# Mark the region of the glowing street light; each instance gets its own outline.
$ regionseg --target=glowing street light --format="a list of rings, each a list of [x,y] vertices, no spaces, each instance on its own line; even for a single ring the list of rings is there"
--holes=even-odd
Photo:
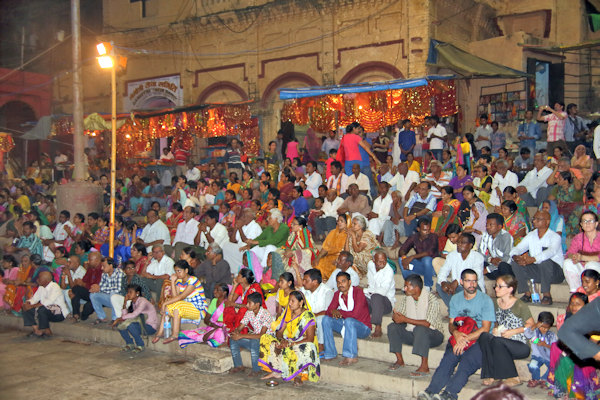
[[[117,67],[121,67],[125,68],[126,64],[126,58],[114,54],[112,43],[104,42],[96,46],[99,56],[97,59],[101,68],[111,70],[111,95],[112,99],[111,122],[111,184],[110,211],[109,256],[114,258],[114,237],[115,231],[114,223],[115,219],[116,183],[116,71]]]

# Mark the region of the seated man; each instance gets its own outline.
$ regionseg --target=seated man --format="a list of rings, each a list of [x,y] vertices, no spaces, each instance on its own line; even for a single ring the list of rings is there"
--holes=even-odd
[[[80,319],[85,321],[94,311],[93,307],[90,300],[90,291],[97,286],[100,282],[102,274],[102,266],[101,268],[102,257],[99,252],[91,252],[88,257],[88,261],[84,265],[86,272],[82,279],[76,279],[70,284],[71,288],[71,300],[73,317],[76,323]],[[80,305],[80,304],[81,300],[86,301],[82,311]]]
[[[354,256],[350,252],[346,251],[341,251],[337,258],[335,262],[336,269],[332,273],[327,281],[326,286],[330,288],[334,292],[337,288],[337,283],[336,276],[341,272],[345,272],[350,275],[351,281],[353,286],[359,286],[360,278],[357,271],[353,266],[354,260]]]
[[[318,240],[323,241],[328,233],[336,227],[338,214],[338,210],[344,202],[342,198],[338,196],[335,189],[327,189],[327,195],[323,205],[320,211],[316,211],[321,215],[316,219],[315,226],[316,228],[314,237]]]
[[[123,280],[125,276],[124,272],[119,268],[114,268],[114,260],[111,258],[105,258],[102,262],[102,271],[103,271],[99,285],[93,286],[90,290],[90,299],[97,317],[95,324],[98,324],[106,322],[106,316],[103,307],[110,307],[112,313],[111,317],[114,322],[116,318],[121,316],[121,310],[115,310],[111,301],[111,296],[114,294],[119,294],[122,288]]]
[[[437,200],[435,196],[431,191],[431,186],[430,182],[426,181],[419,184],[416,191],[405,205],[403,213],[404,225],[404,231],[407,236],[411,236],[416,228],[418,219],[431,213],[436,208]]]
[[[459,285],[459,280],[463,270],[468,269],[474,270],[477,273],[479,290],[482,290],[485,294],[485,286],[483,278],[483,268],[484,256],[473,249],[475,243],[475,239],[473,235],[469,233],[462,233],[458,240],[457,247],[457,251],[449,253],[445,262],[438,274],[438,282],[436,288],[438,294],[447,307],[450,303],[451,297],[457,293],[461,292],[464,288]],[[451,281],[446,280],[451,274]]]
[[[154,245],[170,245],[170,235],[169,230],[165,223],[159,219],[158,211],[151,209],[146,213],[147,219],[147,223],[139,237],[135,240],[147,247],[147,252],[150,253]]]
[[[551,216],[546,211],[537,211],[533,219],[533,225],[535,229],[527,234],[518,245],[514,247],[510,253],[513,259],[511,266],[518,283],[517,291],[526,294],[520,299],[531,303],[531,294],[529,283],[531,279],[540,284],[543,297],[541,303],[547,305],[552,305],[552,297],[550,292],[551,284],[557,284],[564,281],[564,275],[561,267],[564,261],[560,236],[549,228]]]
[[[428,359],[429,349],[441,345],[444,339],[442,331],[443,325],[439,302],[434,293],[430,291],[423,291],[423,280],[418,274],[412,274],[405,279],[404,286],[405,295],[400,297],[392,316],[393,323],[388,324],[387,334],[390,345],[390,352],[395,353],[397,359],[395,363],[390,366],[389,370],[395,370],[405,365],[402,355],[402,344],[412,345],[412,353],[421,357],[421,365],[411,376],[423,376],[429,374]]]
[[[299,289],[304,295],[306,300],[310,306],[317,323],[317,336],[319,343],[319,352],[323,351],[324,340],[322,322],[333,297],[334,292],[322,282],[322,276],[320,270],[312,268],[304,273],[303,282],[303,287]]]
[[[493,323],[496,319],[493,302],[490,297],[478,290],[478,276],[476,272],[466,268],[461,275],[461,281],[464,291],[453,296],[450,302],[449,311],[449,330],[455,342],[453,346],[448,342],[442,359],[434,374],[428,387],[418,394],[417,400],[429,400],[433,399],[450,400],[458,400],[458,394],[466,384],[469,377],[481,367],[482,361],[482,352],[477,341],[482,332],[489,332]],[[475,321],[477,329],[467,335],[455,322],[464,321],[465,316]]]
[[[26,301],[22,306],[24,326],[32,326],[32,333],[29,335],[44,336],[52,336],[52,332],[50,328],[50,322],[62,322],[69,313],[67,306],[64,300],[63,294],[58,284],[54,282],[51,272],[47,271],[41,271],[37,281],[39,286],[33,297]]]
[[[382,336],[382,331],[381,327],[383,315],[391,313],[395,299],[395,287],[394,272],[387,262],[387,256],[381,248],[374,251],[372,260],[368,262],[367,267],[368,271],[367,275],[368,281],[368,287],[364,289],[364,293],[367,299],[371,316],[371,324],[376,326],[372,336],[376,338]]]
[[[327,180],[327,187],[330,191],[332,189],[336,191],[337,196],[341,196],[346,193],[348,186],[348,177],[343,171],[342,164],[338,161],[333,161],[330,166],[331,170],[331,174]]]
[[[201,279],[205,295],[207,299],[212,299],[215,286],[220,283],[231,284],[232,282],[232,278],[229,264],[223,258],[223,251],[217,243],[214,242],[210,244],[206,253],[206,259],[194,269],[194,274],[197,278]]]
[[[519,184],[516,189],[520,196],[525,202],[527,206],[535,207],[539,207],[543,201],[547,199],[549,192],[548,186],[546,180],[552,175],[553,170],[547,166],[546,159],[539,153],[534,156],[534,168],[526,174]]]
[[[80,260],[79,256],[75,255],[70,255],[67,260],[67,264],[62,268],[61,273],[60,282],[60,286],[63,292],[64,298],[70,313],[72,313],[71,300],[71,296],[73,296],[71,289],[74,285],[75,281],[83,279],[87,271],[80,264]]]
[[[352,166],[352,174],[348,178],[347,182],[349,188],[351,184],[356,184],[360,193],[366,196],[370,195],[369,194],[370,186],[369,178],[365,174],[361,173],[360,164],[357,163]]]
[[[36,228],[32,221],[27,221],[23,223],[22,228],[23,235],[20,237],[15,245],[10,245],[5,248],[5,253],[12,254],[19,260],[25,255],[36,254],[42,256],[43,248],[42,242],[36,234]]]
[[[392,191],[399,191],[401,196],[400,199],[402,203],[409,200],[411,193],[415,190],[417,186],[420,182],[420,177],[418,172],[410,170],[408,164],[405,162],[403,162],[398,165],[398,170],[395,176],[388,182],[390,184]]]
[[[349,195],[338,209],[338,214],[349,214],[352,216],[357,213],[365,216],[369,213],[371,209],[369,205],[369,201],[366,195],[360,193],[358,185],[355,183],[348,185],[348,191],[347,191]]]
[[[389,215],[392,202],[392,198],[389,192],[390,185],[386,182],[381,182],[378,186],[379,197],[376,198],[373,203],[372,211],[365,216],[368,218],[368,228],[375,236],[380,236],[385,222],[390,219]],[[382,238],[379,237],[380,243]]]
[[[149,260],[147,265],[143,267],[139,274],[142,279],[150,291],[157,295],[157,300],[160,299],[162,286],[164,281],[170,279],[170,277],[174,272],[174,260],[167,256],[162,245],[154,245],[152,249],[152,258]]]
[[[418,220],[417,232],[408,237],[399,250],[399,264],[401,272],[404,278],[414,273],[423,276],[425,285],[430,289],[433,285],[433,278],[434,272],[432,262],[433,258],[439,253],[438,249],[439,243],[437,234],[431,232],[431,221],[425,217]],[[412,248],[416,254],[407,256]]]
[[[486,231],[482,236],[479,252],[484,255],[484,268],[485,276],[491,280],[496,280],[497,277],[504,275],[510,275],[514,276],[510,263],[510,252],[513,246],[513,239],[511,235],[503,229],[504,223],[504,217],[497,213],[490,213],[486,219]]]
[[[198,229],[198,232],[194,240],[194,244],[204,249],[207,249],[210,243],[216,242],[221,248],[229,239],[227,228],[219,222],[219,212],[213,209],[209,209],[204,215]],[[203,260],[204,254],[200,254],[200,258]]]
[[[53,243],[48,244],[53,252],[56,248],[56,247],[65,246],[65,241],[69,238],[69,234],[74,228],[74,226],[70,220],[71,213],[67,210],[62,210],[59,215],[58,222],[55,227],[53,231]]]
[[[153,175],[150,179],[149,190],[147,194],[143,194],[144,198],[142,208],[144,213],[147,213],[151,208],[153,202],[158,202],[161,208],[166,206],[166,197],[164,187],[159,183],[159,179]]]
[[[174,259],[179,259],[182,249],[194,245],[194,240],[198,232],[199,223],[195,218],[197,214],[197,211],[195,207],[187,206],[183,210],[183,221],[178,224],[175,236],[173,240],[173,246],[165,246],[167,253]]]
[[[338,291],[334,293],[333,298],[327,310],[327,314],[323,319],[323,332],[325,348],[325,352],[322,361],[328,361],[336,358],[338,353],[335,344],[333,332],[341,333],[344,329],[343,350],[342,354],[344,358],[339,365],[349,365],[358,362],[358,352],[357,339],[369,337],[371,330],[371,320],[369,312],[368,303],[362,288],[358,286],[354,287],[351,283],[349,274],[345,272],[340,272],[337,276]]]
[[[237,274],[239,267],[243,264],[241,247],[246,246],[246,241],[256,239],[262,232],[262,228],[255,220],[255,212],[248,208],[242,211],[241,216],[236,219],[235,227],[229,238],[229,240],[222,245],[224,259],[229,265],[233,275]]]

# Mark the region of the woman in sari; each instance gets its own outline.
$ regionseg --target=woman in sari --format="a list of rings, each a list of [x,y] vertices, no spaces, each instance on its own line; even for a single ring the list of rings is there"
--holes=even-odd
[[[448,185],[453,188],[456,199],[460,202],[463,200],[462,189],[467,185],[472,185],[472,178],[469,174],[469,172],[466,166],[459,163],[456,167],[456,175],[450,181]]]
[[[304,143],[304,147],[306,150],[304,154],[304,163],[311,161],[319,161],[319,155],[321,147],[321,140],[317,136],[315,132],[312,128],[309,128],[306,134]]]
[[[573,156],[571,160],[571,171],[575,177],[586,185],[592,175],[593,171],[593,161],[587,153],[585,145],[580,144],[575,148]]]
[[[548,381],[552,394],[556,398],[572,398],[589,400],[596,399],[600,396],[600,386],[597,371],[593,365],[584,366],[582,362],[575,357],[570,350],[559,341],[552,344],[550,352],[550,364],[548,376]],[[565,320],[575,314],[589,302],[587,295],[577,292],[571,295],[566,314],[560,314],[557,318],[557,328],[560,330]]]
[[[337,219],[337,224],[335,229],[329,232],[324,241],[321,250],[318,254],[313,263],[313,267],[321,271],[324,283],[326,282],[331,274],[336,269],[334,264],[339,254],[343,250],[348,237],[347,230],[347,219],[345,215],[340,215]]]
[[[471,217],[471,211],[474,203],[483,201],[476,196],[474,186],[468,185],[463,188],[463,196],[464,200],[462,201],[458,210],[457,216],[460,222],[460,226],[465,226]]]
[[[276,251],[281,255],[287,271],[295,275],[296,282],[301,282],[305,271],[312,268],[312,263],[317,252],[313,242],[312,237],[307,227],[307,222],[305,218],[301,217],[296,217],[292,219],[290,233],[284,246]],[[293,265],[293,261],[297,261],[298,270],[291,268]]]
[[[352,226],[347,231],[347,235],[348,237],[344,249],[352,254],[354,258],[354,264],[361,276],[366,276],[367,272],[367,263],[372,260],[372,256],[371,252],[375,249],[379,247],[379,243],[373,233],[367,229],[367,222],[365,216],[359,215],[352,218]]]
[[[115,233],[114,234],[114,250],[115,256],[114,258],[117,266],[121,263],[121,259],[117,259],[117,255],[118,253],[117,248],[123,244],[124,240],[124,218],[120,215],[115,215],[114,228]],[[100,253],[105,257],[109,257],[109,243],[104,243],[100,249]]]
[[[264,168],[270,175],[274,180],[278,179],[279,173],[279,158],[276,152],[277,150],[277,144],[275,141],[271,141],[268,147],[269,147],[268,151],[264,153]]]
[[[269,373],[261,379],[281,378],[285,381],[294,381],[294,385],[299,386],[305,379],[316,383],[320,377],[320,363],[318,355],[318,343],[316,333],[316,320],[314,314],[310,310],[302,293],[294,290],[289,297],[290,320],[286,323],[282,317],[275,335],[263,335],[260,340],[260,356],[259,363],[264,370]]]
[[[136,239],[140,236],[142,232],[142,228],[138,228],[136,222],[131,220],[129,220],[124,223],[123,232],[119,240],[120,244],[116,246],[114,251],[117,262],[122,264],[126,262],[131,258],[132,254],[132,249],[136,242]]]
[[[591,198],[586,201],[584,205],[576,208],[574,212],[569,214],[569,215],[566,219],[566,235],[569,237],[576,235],[580,232],[580,217],[585,211],[590,211],[597,215],[600,215],[600,186],[598,186],[593,190]]]
[[[481,239],[482,235],[486,230],[486,224],[488,212],[483,202],[479,201],[474,203],[471,209],[470,217],[468,221],[463,225],[463,232],[467,233],[471,233],[475,237],[476,243],[474,247],[478,249]]]
[[[181,203],[175,202],[172,206],[171,213],[170,217],[166,220],[166,224],[169,230],[170,235],[171,239],[171,242],[173,242],[179,223],[184,220],[183,215],[183,208]]]
[[[221,283],[215,286],[213,293],[213,298],[207,310],[207,313],[204,319],[205,326],[192,330],[187,330],[179,332],[179,345],[182,349],[191,344],[198,343],[205,343],[211,347],[218,347],[226,342],[228,335],[223,322],[223,314],[225,307],[225,302],[229,294],[229,288],[227,284]]]
[[[131,260],[135,262],[136,269],[136,273],[139,274],[143,271],[149,262],[150,261],[148,255],[146,247],[142,244],[138,243],[134,243],[131,247],[130,253],[131,255]]]
[[[441,198],[438,202],[435,210],[432,215],[433,216],[431,225],[432,231],[438,235],[440,248],[443,248],[445,244],[445,232],[448,225],[456,222],[457,215],[461,202],[454,197],[454,189],[450,186],[445,186],[440,189],[441,194]]]
[[[510,156],[508,151],[505,147],[501,147],[498,152],[498,156],[497,160],[504,160],[507,164],[509,170],[512,170],[514,161]]]
[[[563,171],[558,174],[556,178],[556,185],[551,191],[547,199],[556,201],[559,213],[562,215],[567,216],[574,211],[578,204],[581,204],[583,197],[583,193],[581,189],[578,190],[573,184],[573,178],[570,172]]]
[[[170,277],[171,285],[171,293],[175,295],[163,302],[162,307],[162,316],[158,332],[152,341],[155,345],[164,334],[164,325],[166,318],[172,318],[172,329],[171,336],[164,339],[163,344],[167,344],[178,339],[182,319],[196,321],[204,318],[206,314],[207,306],[203,287],[198,278],[193,276],[193,271],[189,264],[184,260],[178,260],[174,267],[175,273]]]
[[[251,206],[253,194],[253,189],[251,188],[246,188],[242,189],[241,194],[242,199],[239,203],[239,207],[237,207],[241,215],[241,211],[247,208],[250,208]]]
[[[505,227],[506,231],[510,233],[513,238],[513,246],[516,246],[528,232],[528,230],[524,220],[520,213],[518,213],[517,205],[513,201],[509,200],[504,200],[501,206],[501,213],[505,219]]]
[[[522,216],[523,220],[524,220],[528,230],[531,230],[531,224],[530,217],[525,201],[521,199],[518,193],[515,188],[511,186],[507,186],[503,192],[503,200],[510,200],[514,202],[517,206],[518,213]]]
[[[106,243],[109,238],[110,231],[108,225],[108,219],[105,215],[100,215],[97,220],[97,226],[98,228],[91,239],[92,245],[96,250],[100,251],[102,245]]]
[[[551,218],[550,222],[549,229],[561,236],[562,246],[563,253],[567,251],[566,238],[566,231],[565,227],[564,218],[558,213],[558,209],[554,201],[546,200],[540,205],[539,210],[545,211],[549,213]]]
[[[225,302],[225,308],[223,312],[223,322],[226,327],[228,332],[231,332],[238,327],[247,309],[247,296],[252,293],[259,293],[263,295],[261,287],[255,280],[254,272],[247,268],[242,268],[234,279],[234,284],[233,288]],[[263,305],[264,303],[264,296],[263,298]]]
[[[79,241],[80,241],[82,237],[85,230],[85,216],[80,213],[76,213],[73,217],[73,229],[68,225],[64,225],[64,229],[68,236],[64,239],[63,245],[67,250],[70,254],[74,254],[74,244]]]
[[[246,250],[242,256],[243,264],[241,269],[246,268],[250,269],[254,274],[255,280],[261,287],[266,300],[276,292],[274,290],[277,284],[277,280],[272,277],[273,270],[268,265],[268,255],[267,260],[267,266],[263,267],[257,255],[252,250]],[[268,311],[273,311],[272,314],[276,311],[273,303],[273,307]]]
[[[24,255],[21,259],[21,263],[17,269],[12,269],[3,280],[6,285],[6,289],[4,297],[4,301],[10,308],[12,313],[20,317],[20,315],[23,302],[34,294],[29,282],[35,270],[35,265],[32,263],[29,255]]]
[[[137,214],[141,214],[145,195],[148,195],[150,190],[149,182],[149,178],[145,177],[139,178],[136,174],[133,178],[133,182],[129,190],[129,204],[130,208],[133,212]]]
[[[244,169],[242,173],[242,180],[240,184],[241,185],[241,189],[254,189],[255,187],[254,176],[252,171],[247,169]]]
[[[414,171],[418,173],[419,174],[421,174],[421,164],[417,161],[416,161],[412,152],[408,152],[406,155],[406,163],[408,167],[409,171]]]

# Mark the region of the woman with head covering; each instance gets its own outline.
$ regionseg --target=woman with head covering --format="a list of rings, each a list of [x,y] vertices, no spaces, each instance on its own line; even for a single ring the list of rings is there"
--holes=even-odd
[[[480,202],[475,202],[472,206],[469,220],[467,222],[464,226],[463,232],[473,234],[476,240],[476,247],[478,247],[483,233],[486,232],[486,224],[488,212],[483,202],[479,201]]]
[[[323,282],[326,282],[331,274],[336,268],[335,263],[340,252],[344,250],[344,246],[347,240],[348,235],[347,230],[348,230],[347,219],[346,215],[342,215],[337,218],[336,228],[329,232],[324,241],[321,250],[318,254],[313,263],[314,267],[322,272]]]
[[[564,218],[559,214],[558,209],[555,202],[550,200],[546,200],[540,205],[539,209],[547,212],[550,214],[551,218],[549,229],[555,232],[561,236],[563,252],[567,251],[566,240],[566,232]]]
[[[290,229],[290,233],[286,242],[277,252],[281,255],[287,271],[291,272],[295,276],[296,282],[301,282],[305,271],[312,268],[312,264],[316,254],[317,250],[314,245],[311,234],[307,227],[307,220],[301,217],[295,217],[292,221]]]

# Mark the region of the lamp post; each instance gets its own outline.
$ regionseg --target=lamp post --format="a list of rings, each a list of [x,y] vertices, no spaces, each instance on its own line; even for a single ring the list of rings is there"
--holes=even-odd
[[[97,59],[101,68],[111,70],[111,158],[110,188],[111,186],[110,199],[109,246],[109,257],[114,257],[114,237],[115,229],[114,225],[115,217],[116,185],[116,71],[118,64],[122,66],[126,65],[126,58],[115,55],[111,43],[104,42],[97,45],[97,49],[99,56]]]

